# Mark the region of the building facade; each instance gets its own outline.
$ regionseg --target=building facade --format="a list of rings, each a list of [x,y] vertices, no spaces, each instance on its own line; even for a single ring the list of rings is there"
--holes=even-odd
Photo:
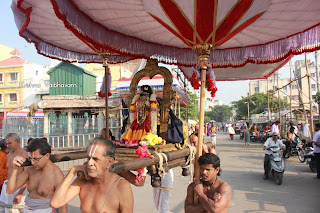
[[[50,80],[48,85],[49,89],[49,95],[95,95],[96,91],[96,75],[80,67],[66,62],[62,62],[57,65],[49,70],[48,73],[50,76]]]
[[[297,60],[295,63],[295,70],[298,80],[299,78],[298,83],[302,91],[302,93],[299,100],[301,104],[306,104],[307,102],[306,108],[309,108],[309,89],[308,78],[306,77],[307,73],[306,64],[305,65],[305,60]],[[314,62],[312,62],[309,60],[307,61],[311,79],[310,78],[311,88],[311,92],[313,104],[313,110],[318,111],[317,109],[318,107],[315,101],[315,96],[318,90],[317,89],[317,70]],[[319,71],[320,70],[318,66],[318,73]]]
[[[20,57],[21,53],[16,49],[15,49],[9,53],[11,53],[11,57],[0,61],[0,120],[6,119],[6,114],[10,111],[17,108],[28,108],[32,104],[40,101],[41,97],[35,92],[45,86],[42,81],[45,72],[48,68],[41,65],[30,63],[24,60]]]
[[[251,81],[249,82],[248,95],[251,96],[255,94],[256,93],[263,93],[267,94],[267,91],[273,90],[274,97],[278,97],[278,93],[277,89],[280,88],[279,94],[280,98],[286,100],[290,103],[290,98],[291,96],[291,101],[292,107],[299,107],[300,103],[299,102],[299,92],[297,82],[292,82],[290,86],[289,82],[290,84],[290,79],[286,78],[277,80],[277,74],[274,74],[274,75],[265,80],[257,80]]]

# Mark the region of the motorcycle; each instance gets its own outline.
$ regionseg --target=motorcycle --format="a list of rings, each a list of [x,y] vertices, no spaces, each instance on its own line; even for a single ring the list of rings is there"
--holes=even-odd
[[[253,132],[250,136],[250,141],[255,142],[259,140],[259,135],[257,135],[257,134]]]
[[[269,177],[273,177],[276,181],[278,185],[280,185],[282,184],[283,174],[285,170],[285,162],[282,156],[282,155],[278,154],[281,149],[280,147],[276,146],[272,146],[267,149],[273,152],[272,153],[270,156],[270,160],[269,169],[270,167],[269,173]]]
[[[305,160],[307,165],[309,165],[310,170],[313,172],[317,172],[315,160],[314,156],[313,149],[312,147],[307,147],[306,149],[306,153],[304,157]]]
[[[271,131],[267,130],[269,131],[262,131],[261,130],[259,139],[260,143],[264,143],[270,136],[271,138]]]
[[[301,140],[298,136],[295,141],[292,142],[292,147],[290,146],[290,142],[288,141],[285,142],[286,146],[286,151],[284,153],[284,158],[289,158],[291,156],[298,156],[299,160],[299,161],[303,163],[305,160],[304,156],[305,154],[304,150],[303,149],[303,145]]]
[[[244,138],[244,132],[242,131],[240,131],[240,140],[243,140]]]

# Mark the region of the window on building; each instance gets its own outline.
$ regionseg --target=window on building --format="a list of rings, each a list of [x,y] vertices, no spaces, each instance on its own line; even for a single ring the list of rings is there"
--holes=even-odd
[[[3,82],[3,73],[0,73],[0,83]]]
[[[2,94],[0,94],[0,103],[4,102],[3,101],[2,98]]]
[[[255,93],[259,93],[259,87],[255,87]]]
[[[311,89],[312,91],[316,91],[316,85],[315,84],[311,84]]]
[[[39,71],[36,70],[36,75],[38,75]]]
[[[315,73],[311,73],[311,77],[315,77],[316,74]]]
[[[277,86],[273,86],[273,90],[276,91],[277,91]]]
[[[292,85],[292,89],[298,89],[297,85]]]
[[[17,94],[15,93],[11,93],[13,94],[9,94],[9,102],[17,102]]]
[[[293,95],[291,98],[292,100],[297,101],[299,100],[299,96],[297,95]]]
[[[10,73],[9,76],[9,80],[10,82],[14,81],[18,81],[18,73]]]

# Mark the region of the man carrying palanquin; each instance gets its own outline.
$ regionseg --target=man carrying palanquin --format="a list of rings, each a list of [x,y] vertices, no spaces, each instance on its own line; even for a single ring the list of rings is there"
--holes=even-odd
[[[128,181],[116,174],[109,171],[110,166],[115,162],[115,146],[111,141],[101,138],[95,138],[90,140],[87,149],[87,162],[83,165],[78,165],[71,168],[68,174],[59,186],[54,195],[51,201],[52,207],[58,208],[66,204],[78,195],[79,195],[81,204],[81,211],[84,213],[106,212],[111,213],[115,212],[132,213],[134,204],[132,188]],[[72,182],[73,178],[79,172],[84,173],[84,179],[80,176],[78,177]]]
[[[218,156],[214,154],[210,153],[206,153],[200,157],[198,161],[200,166],[201,181],[200,183],[194,182],[189,185],[187,191],[187,196],[185,202],[185,213],[198,213],[207,212],[222,213],[226,213],[230,207],[230,202],[232,194],[232,190],[231,186],[224,181],[217,177],[220,175],[220,160]],[[196,194],[198,198],[198,204],[194,204],[194,194]]]

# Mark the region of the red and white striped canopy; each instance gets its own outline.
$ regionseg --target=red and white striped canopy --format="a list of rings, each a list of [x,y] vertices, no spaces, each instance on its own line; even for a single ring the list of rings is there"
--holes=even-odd
[[[89,0],[12,0],[12,9],[20,35],[30,42],[34,43],[39,53],[54,58],[66,61],[89,62],[102,62],[98,54],[110,50],[113,54],[108,63],[117,63],[127,61],[133,58],[146,58],[155,57],[161,62],[181,65],[186,76],[190,76],[189,67],[196,65],[199,61],[198,57],[192,49],[195,44],[210,43],[214,45],[214,50],[209,59],[213,69],[216,73],[216,80],[232,80],[266,78],[277,69],[291,56],[320,49],[320,7],[319,0],[227,0]],[[265,67],[261,64],[276,63]]]
[[[34,42],[39,52],[47,56],[71,61],[90,62],[99,60],[97,53],[108,50],[123,56],[115,56],[110,62],[118,62],[128,60],[132,58],[147,58],[154,56],[158,58],[160,62],[171,63],[187,66],[193,66],[200,60],[190,47],[200,43],[212,43],[215,49],[209,60],[213,67],[237,67],[242,66],[249,62],[254,63],[273,63],[281,61],[291,54],[299,54],[306,51],[313,51],[319,49],[320,43],[320,5],[318,0],[217,0],[213,1],[201,0],[63,0],[13,0],[12,7],[20,34],[29,41]]]

